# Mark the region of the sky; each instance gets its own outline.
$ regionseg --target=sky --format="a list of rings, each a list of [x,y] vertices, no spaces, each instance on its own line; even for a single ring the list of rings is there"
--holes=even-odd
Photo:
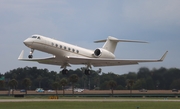
[[[26,57],[29,55],[30,49],[26,47],[23,43],[24,40],[34,34],[39,34],[86,48],[94,50],[103,46],[103,43],[94,43],[95,40],[100,40],[105,39],[110,35],[119,39],[140,40],[150,42],[146,44],[138,43],[118,43],[115,53],[117,59],[159,59],[167,51],[169,51],[164,61],[156,63],[141,63],[137,65],[120,66],[110,67],[101,67],[103,73],[112,72],[118,74],[125,74],[129,72],[138,72],[139,68],[146,67],[151,70],[155,68],[158,69],[161,67],[170,68],[180,68],[180,50],[178,49],[180,46],[180,0],[90,0],[45,0],[1,0],[0,5],[0,40],[1,38],[0,47],[0,73],[5,73],[11,70],[28,66],[31,67],[36,67],[42,69],[46,68],[50,71],[61,71],[60,66],[56,66],[41,64],[34,62],[22,62],[17,59],[21,51],[24,50],[25,52],[24,56]],[[50,56],[52,55],[36,51],[33,54],[34,57],[43,57]],[[84,67],[83,65],[73,66],[68,69],[74,69]],[[100,68],[93,68],[94,71]]]

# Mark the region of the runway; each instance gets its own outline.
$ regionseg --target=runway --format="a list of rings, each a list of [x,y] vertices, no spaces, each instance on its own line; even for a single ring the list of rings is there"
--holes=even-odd
[[[158,99],[160,98],[154,99],[150,99],[136,98],[138,99],[132,98],[133,99],[127,98],[129,99],[123,98],[86,98],[88,99],[82,98],[83,99],[79,98],[81,99],[77,98],[79,99],[72,98],[74,99],[67,98],[69,99],[27,99],[21,98],[23,99],[19,98],[21,99],[0,99],[0,102],[56,102],[54,101],[64,102],[62,101],[69,102],[67,101],[72,102],[72,101],[75,102],[180,102],[180,99],[168,99],[166,98],[162,99],[164,98]]]

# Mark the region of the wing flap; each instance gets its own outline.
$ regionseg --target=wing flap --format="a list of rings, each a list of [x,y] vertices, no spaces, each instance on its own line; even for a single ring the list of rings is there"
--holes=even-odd
[[[140,62],[156,62],[159,60],[121,60],[111,59],[95,58],[90,58],[74,57],[68,57],[68,62],[71,64],[82,64],[86,65],[89,64],[95,66],[93,67],[108,66],[112,66],[125,65],[129,65],[138,64]]]
[[[147,43],[149,42],[135,40],[122,40],[124,39],[120,40],[114,37],[110,36],[109,35],[108,40],[116,41],[117,42],[130,42],[143,43]],[[101,40],[93,41],[96,43],[106,42],[107,40],[108,39],[103,39],[105,40]]]

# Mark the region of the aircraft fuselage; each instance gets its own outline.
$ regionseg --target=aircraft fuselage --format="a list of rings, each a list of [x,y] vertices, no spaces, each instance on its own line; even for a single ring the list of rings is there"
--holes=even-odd
[[[81,56],[90,58],[94,57],[93,54],[94,51],[92,50],[90,50],[77,46],[63,42],[53,39],[47,37],[39,36],[39,40],[37,35],[36,34],[37,38],[34,37],[26,39],[24,42],[25,45],[32,49],[38,50],[44,52],[55,55],[57,57],[64,58],[62,57],[71,56]]]

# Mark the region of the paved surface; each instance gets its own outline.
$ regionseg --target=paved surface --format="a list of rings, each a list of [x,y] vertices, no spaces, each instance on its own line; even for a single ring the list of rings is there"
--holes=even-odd
[[[122,99],[114,98],[116,99],[112,98],[101,98],[95,99],[97,98],[90,99],[92,98],[88,99],[89,98],[85,99],[84,98],[82,99],[77,98],[79,99],[27,99],[21,98],[23,99],[0,99],[0,102],[42,102],[47,101],[45,102],[64,101],[74,101],[79,102],[83,101],[90,102],[95,102],[93,101],[98,102],[109,102],[107,101],[116,102],[141,102],[145,101],[154,102],[180,102],[180,99],[162,99],[164,98],[160,99],[134,99],[136,98],[130,99],[126,99],[120,98]]]
[[[95,101],[100,102],[112,101],[113,102],[132,102],[145,101],[156,102],[160,101],[175,102],[180,102],[180,99],[178,98],[174,99],[160,98],[154,99],[156,98],[151,99],[151,98],[119,98],[105,98],[106,97],[102,98],[71,98],[73,99],[69,98],[51,99],[46,98],[42,99],[34,98],[26,99],[28,98],[16,98],[8,99],[10,98],[0,99],[0,102],[41,102],[48,101],[46,102],[57,101],[75,101],[79,102],[84,101],[91,102]],[[148,90],[148,92],[140,92],[137,90],[132,90],[133,94],[179,94],[180,92],[173,92],[170,90]],[[111,91],[109,90],[87,90],[83,92],[75,92],[75,94],[111,94]],[[114,90],[114,94],[129,94],[129,90]],[[38,93],[34,91],[28,91],[28,94],[35,94],[39,95],[44,94],[55,94],[55,92],[52,93],[48,92],[42,93]],[[4,95],[8,94],[8,91],[0,91],[0,94]],[[24,92],[16,91],[14,91],[14,94],[25,94]],[[66,94],[72,94],[72,91],[65,91]],[[62,94],[63,93],[60,89],[58,92],[58,94]]]

